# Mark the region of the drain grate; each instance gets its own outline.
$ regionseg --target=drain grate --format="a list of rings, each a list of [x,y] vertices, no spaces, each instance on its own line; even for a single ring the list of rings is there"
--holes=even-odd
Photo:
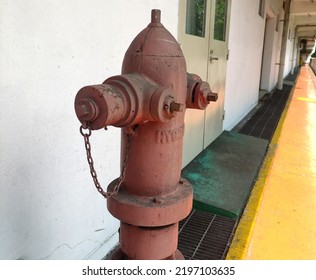
[[[271,141],[273,135],[278,123],[295,82],[298,73],[297,69],[293,75],[288,75],[284,81],[283,88],[282,90],[275,89],[270,93],[265,95],[261,100],[258,105],[258,109],[253,109],[256,111],[251,113],[251,118],[246,117],[247,121],[245,122],[244,120],[234,128],[234,131],[244,134],[264,139]],[[240,125],[244,125],[241,127]]]
[[[182,220],[179,224],[179,235],[178,248],[187,260],[217,260],[224,259],[230,244],[234,230],[237,224],[237,220],[194,209],[186,219]]]
[[[266,95],[262,101],[263,103],[259,109],[238,132],[240,133],[265,139],[270,141],[273,135],[279,120],[289,96],[292,86],[284,85],[283,90],[276,90],[272,93]]]

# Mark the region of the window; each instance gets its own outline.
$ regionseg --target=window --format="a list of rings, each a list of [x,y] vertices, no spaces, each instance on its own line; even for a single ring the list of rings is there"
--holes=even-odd
[[[259,0],[259,7],[258,14],[263,18],[264,18],[265,12],[265,0]]]
[[[227,10],[228,2],[227,0],[226,0],[216,0],[215,14],[214,31],[214,39],[216,40],[225,41],[226,33]]]
[[[206,5],[206,0],[187,0],[186,21],[186,34],[189,34],[201,37],[205,37],[205,27]]]

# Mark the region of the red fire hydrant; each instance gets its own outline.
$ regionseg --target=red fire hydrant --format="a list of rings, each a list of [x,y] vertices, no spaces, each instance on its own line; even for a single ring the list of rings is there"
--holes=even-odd
[[[138,34],[129,47],[124,58],[121,75],[108,78],[103,84],[83,87],[78,93],[75,100],[75,108],[77,116],[82,124],[81,131],[87,140],[90,135],[91,131],[111,125],[122,128],[121,155],[121,176],[110,184],[105,193],[99,185],[93,166],[89,161],[90,169],[97,188],[107,198],[107,207],[111,214],[120,220],[120,247],[114,257],[129,259],[183,259],[182,254],[177,250],[178,236],[178,222],[186,217],[191,211],[193,198],[192,189],[190,183],[184,179],[180,178],[182,157],[184,126],[184,114],[185,108],[205,109],[210,101],[216,101],[217,93],[212,93],[208,84],[195,75],[187,73],[185,60],[179,45],[172,35],[166,30],[160,22],[160,10],[152,10],[151,24]],[[85,128],[89,129],[89,133],[82,132]],[[90,153],[90,147],[88,147],[88,162]]]

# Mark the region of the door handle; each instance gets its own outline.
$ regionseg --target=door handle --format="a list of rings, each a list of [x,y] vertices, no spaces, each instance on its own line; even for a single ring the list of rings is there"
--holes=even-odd
[[[218,60],[218,57],[212,57],[212,55],[214,51],[215,50],[210,50],[210,54],[209,61],[212,62],[214,60]]]

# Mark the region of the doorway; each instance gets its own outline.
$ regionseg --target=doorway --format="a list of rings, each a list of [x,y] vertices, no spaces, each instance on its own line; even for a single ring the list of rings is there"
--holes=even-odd
[[[222,133],[224,113],[224,99],[225,91],[226,71],[228,55],[228,35],[230,0],[184,0],[179,2],[179,30],[178,39],[185,57],[187,65],[187,71],[198,75],[209,83],[212,91],[218,93],[218,101],[210,103],[206,110],[187,110],[185,116],[185,124],[186,126],[184,138],[183,167],[188,163]]]
[[[276,46],[278,36],[276,35],[278,31],[277,20],[275,16],[272,12],[268,10],[266,15],[265,32],[264,36],[262,58],[261,71],[259,93],[259,98],[266,93],[271,91],[274,87],[277,81],[276,78],[277,78],[276,65],[276,54],[277,44]]]

